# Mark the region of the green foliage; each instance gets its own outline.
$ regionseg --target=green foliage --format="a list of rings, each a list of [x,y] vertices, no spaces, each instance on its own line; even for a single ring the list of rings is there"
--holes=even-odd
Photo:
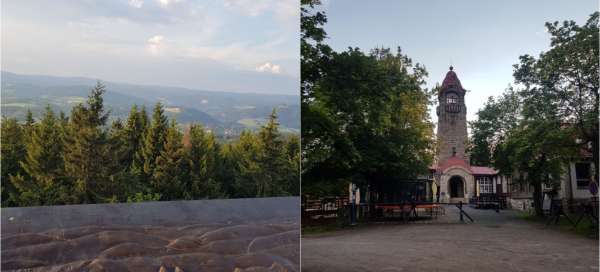
[[[300,191],[300,172],[301,168],[300,163],[300,139],[298,135],[290,135],[284,140],[285,160],[286,169],[285,173],[286,175],[285,180],[288,181],[284,186],[286,187],[285,190],[292,195],[299,195]]]
[[[191,124],[189,131],[189,155],[188,166],[190,170],[190,184],[192,195],[204,198],[218,198],[224,196],[221,185],[218,181],[217,165],[219,157],[219,147],[213,134],[205,131],[201,124]]]
[[[253,197],[258,196],[259,191],[258,188],[261,182],[261,172],[259,160],[260,159],[261,147],[257,136],[247,131],[242,132],[238,141],[232,145],[230,151],[226,154],[231,165],[233,173],[233,197]]]
[[[142,174],[142,178],[151,180],[154,174],[154,170],[156,166],[156,159],[164,149],[164,143],[165,143],[168,130],[168,123],[167,118],[164,114],[164,110],[161,103],[157,103],[154,109],[151,123],[147,130],[144,140],[144,144],[140,150],[143,163]]]
[[[64,193],[64,184],[63,173],[64,165],[62,155],[64,146],[61,140],[61,132],[57,124],[57,121],[51,108],[47,106],[46,111],[39,124],[26,123],[25,128],[30,130],[30,137],[25,143],[25,148],[26,154],[19,163],[23,171],[23,176],[20,172],[10,173],[10,181],[20,194],[13,199],[20,205],[31,205],[60,204],[68,201],[69,196]]]
[[[153,191],[157,192],[161,192],[163,200],[172,199],[180,199],[184,198],[187,192],[185,184],[185,180],[187,180],[186,172],[184,168],[185,158],[182,139],[182,135],[177,129],[175,121],[172,121],[166,133],[163,147],[157,157],[151,181]]]
[[[120,136],[124,147],[125,147],[123,161],[130,167],[132,167],[135,161],[140,159],[136,157],[136,152],[144,143],[144,136],[147,129],[147,117],[144,108],[138,112],[137,105],[132,106],[132,107],[125,125],[122,132]]]
[[[588,149],[593,155],[593,160],[597,164],[599,157],[599,127],[598,123],[599,107],[599,92],[600,85],[598,75],[599,71],[599,20],[600,12],[594,12],[583,26],[579,26],[573,21],[546,23],[546,27],[551,36],[550,50],[541,53],[537,59],[528,55],[520,56],[520,63],[515,65],[514,80],[523,86],[521,93],[527,105],[523,111],[525,118],[540,119],[557,119],[564,123],[576,128],[577,138],[582,139],[582,148]],[[598,181],[598,167],[596,167],[594,176]]]
[[[497,100],[490,96],[482,109],[477,112],[478,119],[468,123],[471,127],[471,144],[469,147],[470,156],[472,165],[487,166],[491,166],[492,164],[495,147],[502,143],[507,137],[507,133],[517,126],[520,118],[521,111],[521,99],[518,93],[510,86]]]
[[[127,200],[128,203],[134,203],[150,201],[157,201],[161,199],[161,194],[155,193],[148,193],[146,194],[139,192],[133,195],[128,197]]]
[[[285,192],[286,184],[285,185],[286,174],[290,169],[286,167],[287,163],[286,156],[282,140],[278,130],[279,124],[277,120],[276,110],[274,108],[266,125],[262,127],[261,131],[259,133],[260,144],[259,165],[259,169],[262,175],[257,181],[257,196],[262,197],[266,196],[279,195]]]
[[[478,121],[472,122],[474,163],[490,163],[506,175],[519,174],[525,182],[534,186],[534,199],[537,214],[542,215],[542,183],[552,187],[558,185],[567,162],[580,159],[582,149],[586,149],[593,154],[593,161],[598,167],[599,138],[598,127],[598,75],[599,71],[598,64],[599,53],[598,24],[599,12],[594,12],[584,26],[579,26],[573,21],[546,23],[547,28],[552,37],[549,51],[541,53],[538,58],[527,55],[521,56],[519,64],[514,65],[514,78],[518,90],[509,89],[503,96],[496,101],[491,98],[483,109],[478,112]],[[595,177],[597,181],[599,167],[595,168]]]
[[[102,96],[106,88],[99,82],[92,90],[85,105],[81,104],[73,108],[65,141],[64,161],[66,174],[75,185],[75,198],[84,203],[91,203],[102,202],[113,196],[113,192],[116,180],[120,173],[119,168],[119,161],[114,159],[112,146],[105,127],[109,115],[104,109]]]
[[[21,166],[20,161],[24,160],[26,153],[25,145],[23,141],[24,134],[24,130],[17,122],[16,118],[2,118],[1,125],[1,157],[1,175],[0,179],[4,182],[1,183],[2,202],[2,206],[12,206],[17,204],[14,198],[17,193],[16,189],[13,184],[9,181],[11,175],[23,175],[24,172]]]
[[[239,197],[274,196],[299,194],[299,140],[297,136],[283,137],[278,130],[278,124],[274,110],[269,121],[259,133],[245,132],[240,140],[220,145],[214,135],[199,124],[193,124],[184,138],[174,120],[169,124],[160,103],[155,107],[152,122],[149,123],[145,109],[133,106],[125,123],[118,119],[107,125],[108,115],[103,104],[104,85],[98,84],[92,91],[86,103],[75,106],[68,118],[61,112],[57,118],[48,106],[43,117],[36,123],[32,116],[22,125],[14,119],[2,118],[2,180],[2,195],[2,206],[21,206],[92,203],[134,202],[164,200],[220,198],[231,196]]]
[[[426,71],[423,66],[414,63],[398,49],[394,54],[387,48],[377,48],[366,54],[354,47],[342,52],[334,52],[324,42],[326,34],[322,27],[327,21],[326,16],[314,8],[318,1],[302,1],[301,13],[302,133],[302,184],[303,192],[314,194],[337,193],[344,183],[351,181],[360,184],[368,182],[385,182],[396,179],[409,179],[426,172],[432,161],[434,151],[433,126],[428,115],[427,107],[431,102],[431,92],[423,88]]]

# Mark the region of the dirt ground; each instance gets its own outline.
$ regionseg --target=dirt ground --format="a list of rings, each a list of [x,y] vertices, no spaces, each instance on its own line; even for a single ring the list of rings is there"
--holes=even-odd
[[[598,240],[580,236],[519,218],[516,211],[503,210],[497,213],[492,210],[465,209],[476,222],[464,224],[458,221],[457,208],[447,207],[447,213],[436,221],[418,221],[414,223],[377,223],[352,229],[320,234],[304,235],[301,240],[301,263],[302,271],[525,271],[529,272],[568,271],[599,271]]]

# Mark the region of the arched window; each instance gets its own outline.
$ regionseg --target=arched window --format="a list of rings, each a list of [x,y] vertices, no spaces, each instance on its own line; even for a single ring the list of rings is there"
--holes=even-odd
[[[449,94],[447,97],[447,104],[454,104],[458,103],[458,98],[457,96],[453,94]]]

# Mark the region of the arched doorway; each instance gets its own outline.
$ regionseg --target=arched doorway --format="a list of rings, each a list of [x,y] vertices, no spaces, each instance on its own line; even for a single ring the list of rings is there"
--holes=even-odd
[[[464,184],[463,179],[459,176],[452,176],[449,181],[450,197],[453,198],[460,198],[464,197]]]

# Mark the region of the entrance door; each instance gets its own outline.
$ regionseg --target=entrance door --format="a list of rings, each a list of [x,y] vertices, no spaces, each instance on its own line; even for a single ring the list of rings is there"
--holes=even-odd
[[[464,186],[462,178],[457,176],[453,176],[450,180],[449,182],[450,186],[450,197],[453,198],[460,198],[464,197]]]

